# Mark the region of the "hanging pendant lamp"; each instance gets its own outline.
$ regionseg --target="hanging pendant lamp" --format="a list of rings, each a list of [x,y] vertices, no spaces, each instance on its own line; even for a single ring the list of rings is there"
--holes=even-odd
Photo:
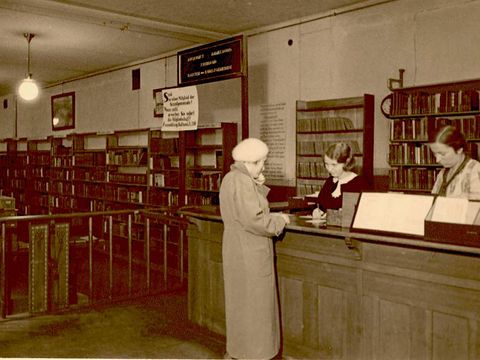
[[[36,35],[32,33],[25,33],[24,35],[27,40],[28,44],[28,66],[26,78],[22,80],[21,84],[18,88],[18,93],[22,99],[29,101],[33,100],[38,97],[39,92],[39,88],[36,82],[32,79],[32,75],[30,72],[30,43],[33,38]]]

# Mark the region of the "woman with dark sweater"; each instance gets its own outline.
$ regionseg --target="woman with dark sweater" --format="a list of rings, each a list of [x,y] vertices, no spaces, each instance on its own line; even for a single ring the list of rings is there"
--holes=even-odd
[[[313,218],[324,217],[327,209],[338,209],[342,208],[343,192],[360,192],[365,190],[368,186],[366,179],[352,171],[354,167],[355,163],[351,148],[347,143],[337,143],[329,147],[324,155],[324,165],[330,176],[327,179],[318,195],[318,208],[314,210]]]

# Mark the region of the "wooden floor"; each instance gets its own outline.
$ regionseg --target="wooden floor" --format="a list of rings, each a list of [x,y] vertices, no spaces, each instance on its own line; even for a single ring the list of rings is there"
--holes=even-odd
[[[140,299],[134,302],[80,310],[66,314],[29,317],[18,315],[0,321],[0,357],[19,357],[40,358],[44,357],[61,358],[148,358],[189,359],[200,358],[204,359],[223,358],[225,343],[223,338],[187,322],[187,304],[185,292]]]

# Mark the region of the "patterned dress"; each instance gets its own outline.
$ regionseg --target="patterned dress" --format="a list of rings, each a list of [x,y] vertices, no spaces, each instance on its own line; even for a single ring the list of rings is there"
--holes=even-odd
[[[455,176],[446,189],[446,196],[449,197],[466,198],[470,200],[480,200],[480,162],[471,158],[467,163],[462,171]],[[438,175],[432,190],[432,194],[438,194],[442,186],[443,176],[446,169],[442,169]],[[455,169],[452,169],[447,176],[448,181],[450,179],[448,176],[453,174]]]

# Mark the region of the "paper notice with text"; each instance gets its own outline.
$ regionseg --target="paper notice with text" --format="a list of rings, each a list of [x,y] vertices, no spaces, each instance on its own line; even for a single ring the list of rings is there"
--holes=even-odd
[[[162,91],[163,103],[164,118],[161,130],[164,131],[173,131],[196,130],[198,126],[198,120],[199,108],[198,95],[196,86],[188,86],[190,87],[185,87],[166,89]]]
[[[286,143],[287,139],[286,134],[286,103],[278,103],[276,104],[264,104],[260,106],[260,137],[267,145],[269,149],[268,159],[265,165],[264,175],[268,180],[279,179],[285,179],[285,161]]]

